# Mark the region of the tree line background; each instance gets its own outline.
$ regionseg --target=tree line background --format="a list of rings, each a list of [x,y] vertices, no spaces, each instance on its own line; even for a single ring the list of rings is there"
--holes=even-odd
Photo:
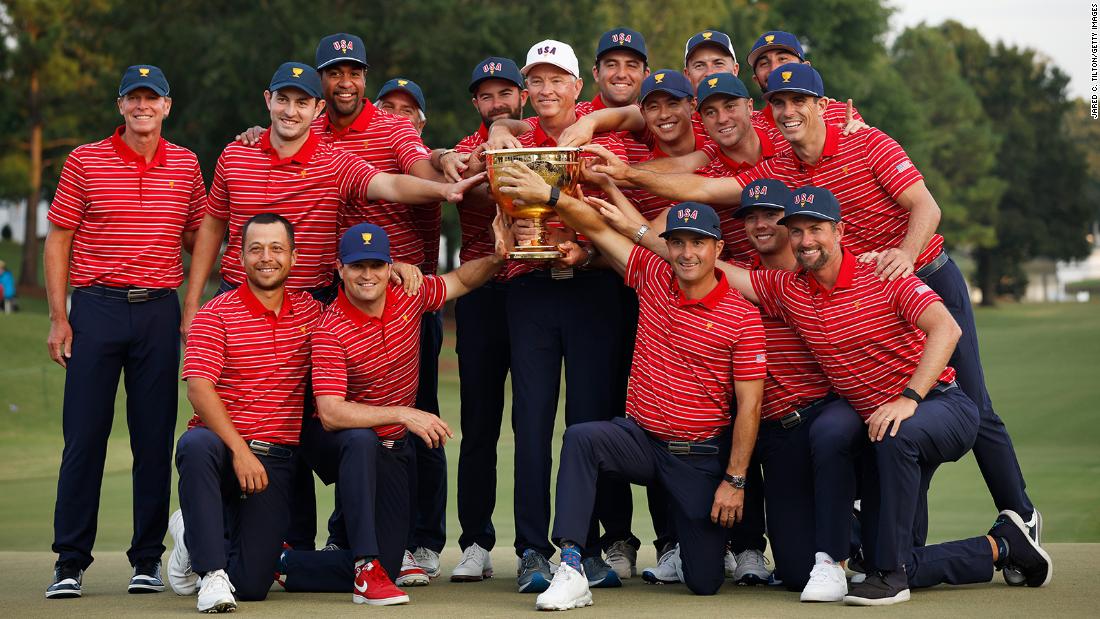
[[[941,230],[953,251],[971,253],[985,304],[1004,294],[1020,296],[1026,285],[1022,264],[1037,255],[1064,260],[1088,255],[1088,226],[1100,217],[1100,151],[1100,124],[1090,121],[1084,101],[1067,99],[1068,76],[1035,51],[986,41],[978,32],[951,21],[908,28],[887,46],[890,7],[882,0],[631,0],[417,0],[403,3],[374,0],[258,0],[179,0],[169,3],[136,3],[119,0],[0,0],[0,199],[37,201],[51,198],[66,154],[77,145],[105,137],[121,122],[114,103],[121,71],[131,63],[160,65],[171,83],[173,106],[164,137],[197,152],[208,182],[219,152],[243,127],[268,124],[262,94],[274,69],[286,59],[312,63],[318,38],[337,31],[359,34],[368,46],[368,95],[393,76],[409,77],[424,88],[428,109],[424,139],[430,147],[448,147],[476,129],[479,120],[466,87],[474,64],[487,55],[505,55],[522,64],[528,46],[546,37],[572,44],[584,69],[591,66],[599,33],[622,24],[645,34],[652,68],[682,68],[684,40],[707,27],[730,33],[742,63],[741,76],[762,105],[744,58],[759,33],[773,28],[798,34],[812,63],[822,72],[829,97],[853,99],[866,120],[899,140],[922,171],[943,212]],[[35,221],[29,216],[20,285],[38,286],[40,268]],[[446,208],[444,233],[457,245],[457,217]],[[591,78],[586,76],[585,98],[595,95]]]

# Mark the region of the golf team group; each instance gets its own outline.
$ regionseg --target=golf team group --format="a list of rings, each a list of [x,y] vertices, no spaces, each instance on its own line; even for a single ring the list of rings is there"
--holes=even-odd
[[[263,94],[271,122],[243,131],[221,152],[208,190],[194,153],[160,136],[172,108],[168,78],[154,65],[134,65],[123,73],[116,103],[124,123],[107,139],[77,147],[66,160],[50,210],[45,260],[50,313],[49,356],[65,369],[62,455],[54,519],[55,572],[46,598],[77,598],[91,563],[108,438],[121,375],[133,458],[132,593],[196,594],[198,611],[227,612],[280,586],[288,591],[351,592],[355,604],[407,604],[405,589],[437,579],[446,538],[447,440],[460,433],[457,493],[461,556],[449,579],[472,583],[491,577],[496,485],[506,379],[510,374],[517,590],[536,594],[537,609],[562,610],[592,605],[594,590],[638,576],[630,484],[646,485],[658,561],[640,576],[653,585],[682,582],[694,595],[715,595],[726,581],[798,591],[802,601],[882,606],[907,601],[913,588],[987,582],[1000,570],[1009,586],[1042,587],[1052,580],[1052,561],[1040,545],[1042,517],[1030,500],[1011,440],[987,393],[967,286],[937,230],[941,210],[903,148],[846,103],[831,99],[795,34],[762,33],[744,59],[767,104],[756,111],[729,36],[709,29],[686,40],[683,68],[653,69],[642,33],[618,27],[600,36],[591,70],[599,96],[578,102],[586,74],[569,44],[548,39],[532,46],[522,65],[490,55],[471,69],[471,133],[452,148],[429,149],[420,137],[429,113],[422,87],[407,77],[392,78],[373,98],[364,90],[368,64],[363,39],[343,32],[320,39],[314,65],[286,61]],[[936,468],[973,451],[996,508],[992,528],[968,539],[929,545],[927,492]],[[580,148],[579,189],[562,191],[522,162],[486,167],[500,149]],[[461,402],[459,429],[440,420],[437,390],[443,307],[453,300]],[[437,275],[442,208],[457,208],[461,228],[460,267]],[[325,544],[317,544],[314,473],[336,493]],[[552,440],[563,377],[565,425],[551,511]],[[181,351],[183,379],[194,416],[181,436],[174,436]],[[497,206],[505,202],[553,207],[550,221],[512,217]],[[516,259],[547,234],[558,259]],[[173,452],[181,510],[169,514]],[[191,255],[183,307],[175,291],[184,281],[183,249]],[[162,572],[166,531],[175,542]],[[202,302],[212,272],[219,291]]]

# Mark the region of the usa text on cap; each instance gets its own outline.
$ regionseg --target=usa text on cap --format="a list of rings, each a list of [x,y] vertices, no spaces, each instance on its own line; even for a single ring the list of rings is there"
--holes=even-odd
[[[554,40],[544,40],[531,47],[527,54],[526,63],[521,72],[525,77],[534,66],[541,64],[549,64],[558,67],[572,75],[576,78],[580,78],[579,64],[574,51],[568,44]]]
[[[268,90],[273,93],[284,88],[296,88],[315,98],[323,98],[321,85],[318,73],[311,67],[303,63],[293,61],[284,63],[273,74]]]
[[[693,96],[693,90],[689,81],[682,72],[669,69],[659,69],[648,76],[643,82],[641,89],[640,100],[644,101],[650,94],[657,92],[665,92],[679,99]]]
[[[119,97],[123,96],[139,88],[148,88],[160,96],[167,96],[169,92],[169,85],[161,69],[152,65],[135,65],[127,68],[123,74],[119,89]]]
[[[666,219],[666,230],[659,235],[662,238],[667,238],[676,231],[686,231],[720,240],[722,238],[719,218],[713,208],[706,204],[695,202],[684,202],[674,205],[669,209]]]
[[[367,260],[377,260],[392,264],[389,239],[384,229],[379,226],[368,223],[362,223],[354,225],[346,231],[340,241],[340,262],[346,265]]]
[[[777,222],[784,225],[791,217],[802,216],[839,223],[841,219],[841,209],[839,203],[833,193],[827,189],[808,185],[795,189],[791,194],[790,199],[784,210],[784,217]]]
[[[767,100],[779,92],[795,92],[810,95],[816,97],[823,97],[825,93],[823,82],[819,73],[808,64],[796,63],[788,63],[772,70],[769,76],[767,91],[763,94]]]
[[[489,79],[502,79],[512,82],[521,89],[525,87],[523,78],[518,67],[515,62],[508,58],[489,56],[474,67],[469,88],[470,92],[474,92],[480,83]]]
[[[742,217],[753,208],[769,208],[784,211],[791,198],[791,192],[788,187],[779,180],[768,178],[764,178],[753,181],[743,189],[740,207],[733,213],[733,217],[738,218]]]
[[[685,67],[691,53],[698,47],[705,44],[709,44],[717,46],[721,48],[729,54],[736,63],[736,54],[730,38],[727,34],[718,31],[708,30],[699,33],[691,37],[687,42],[685,46],[684,57]]]
[[[386,82],[381,88],[377,95],[376,100],[381,98],[390,93],[396,91],[406,92],[415,100],[421,111],[426,113],[426,102],[421,88],[413,81],[403,78],[395,78]]]
[[[701,109],[704,102],[709,98],[715,95],[723,95],[738,98],[750,99],[750,95],[742,81],[734,75],[729,73],[716,73],[708,76],[701,80],[696,93],[697,101],[697,108]]]
[[[644,37],[640,32],[624,27],[619,27],[608,31],[601,35],[596,52],[596,59],[597,63],[603,55],[609,52],[623,50],[631,51],[641,56],[642,60],[648,62],[647,48]]]
[[[797,37],[791,33],[780,31],[769,31],[761,35],[753,45],[747,57],[747,61],[749,65],[754,67],[757,59],[762,54],[775,49],[783,49],[788,51],[797,56],[800,60],[804,60],[804,54],[803,49]]]
[[[362,39],[357,36],[345,33],[338,33],[324,37],[318,45],[315,55],[315,66],[318,71],[330,65],[343,62],[352,62],[368,67],[365,49]]]

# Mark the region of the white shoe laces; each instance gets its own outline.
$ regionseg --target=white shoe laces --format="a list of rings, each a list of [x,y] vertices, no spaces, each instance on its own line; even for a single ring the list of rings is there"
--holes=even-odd
[[[480,551],[485,552],[476,544],[472,544],[465,549],[458,565],[461,565],[475,562],[480,560]]]

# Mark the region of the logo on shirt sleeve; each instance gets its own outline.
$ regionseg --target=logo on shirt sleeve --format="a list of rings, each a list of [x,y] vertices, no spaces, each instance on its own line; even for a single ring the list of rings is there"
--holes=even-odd
[[[899,163],[895,168],[898,173],[903,172],[913,166],[912,162],[908,160]]]
[[[923,284],[916,288],[916,292],[919,294],[926,294],[932,292],[931,288],[927,285]]]

